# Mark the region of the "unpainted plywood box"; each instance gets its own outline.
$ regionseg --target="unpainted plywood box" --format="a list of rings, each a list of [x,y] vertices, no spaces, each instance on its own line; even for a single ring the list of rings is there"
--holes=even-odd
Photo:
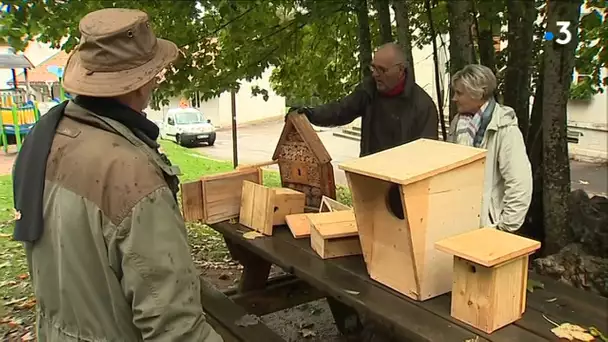
[[[260,184],[262,181],[262,171],[258,168],[249,168],[245,169],[205,176],[198,180],[193,182],[183,183],[181,186],[181,193],[183,212],[185,222],[200,221],[207,224],[211,224],[238,217],[240,209],[242,185],[243,181],[248,181]]]
[[[242,185],[242,194],[240,208],[239,222],[245,226],[266,235],[272,235],[274,225],[281,225],[286,223],[285,218],[288,214],[303,213],[305,204],[305,195],[297,191],[286,188],[271,188],[252,182],[244,181]]]
[[[474,231],[449,238],[436,243],[436,249],[454,255],[453,282],[451,308],[451,315],[455,318],[485,332],[490,333],[521,318],[526,309],[526,298],[528,271],[528,256],[540,248],[540,242],[491,228],[483,228]]]
[[[486,150],[433,140],[420,139],[410,143],[361,158],[340,164],[339,167],[345,171],[351,193],[364,259],[371,278],[415,300],[424,300],[449,292],[452,285],[452,258],[434,249],[434,243],[442,239],[479,228],[481,205],[483,191]]]
[[[362,254],[361,247],[357,231],[357,226],[353,210],[338,211],[308,214],[308,218],[310,221],[310,228],[311,248],[323,259]]]

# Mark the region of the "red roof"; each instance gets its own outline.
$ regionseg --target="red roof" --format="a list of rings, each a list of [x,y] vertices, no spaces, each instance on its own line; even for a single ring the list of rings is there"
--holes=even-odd
[[[35,67],[35,68],[28,70],[28,79],[30,83],[37,83],[58,82],[58,77],[46,70],[50,66],[55,66],[63,68],[67,63],[69,55],[64,51],[60,51]],[[25,78],[23,72],[22,72],[17,75],[17,81],[20,85],[25,83]],[[12,85],[12,80],[8,83]]]

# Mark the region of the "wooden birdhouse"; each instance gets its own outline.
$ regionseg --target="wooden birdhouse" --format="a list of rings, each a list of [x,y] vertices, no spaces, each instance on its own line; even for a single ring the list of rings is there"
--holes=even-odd
[[[272,159],[278,161],[281,179],[282,187],[293,189],[306,194],[306,205],[308,209],[318,211],[321,204],[322,195],[334,199],[336,198],[336,192],[334,174],[330,156],[305,115],[293,112],[288,115]]]
[[[310,223],[310,230],[311,248],[323,259],[333,258],[361,254],[361,246],[359,241],[356,222],[353,210],[342,210],[340,211],[333,211],[310,214],[308,216]]]
[[[285,216],[292,214],[303,213],[304,209],[305,195],[297,191],[287,188],[272,188],[245,180],[242,184],[242,194],[239,218],[239,223],[247,227],[266,235],[272,235],[274,226],[286,224]]]
[[[371,278],[415,300],[424,300],[449,292],[452,284],[452,259],[434,248],[434,243],[445,238],[479,228],[483,188],[486,150],[432,140],[420,139],[410,143],[361,158],[343,163],[338,166],[344,170],[351,190],[354,210],[364,258]]]
[[[451,304],[451,315],[455,318],[485,332],[490,333],[521,318],[526,309],[526,298],[528,271],[528,256],[540,248],[540,242],[491,228],[484,228],[445,239],[436,243],[437,249],[454,255],[452,299]]]
[[[196,181],[181,184],[181,196],[184,220],[187,222],[200,221],[207,224],[211,224],[238,217],[241,205],[241,194],[243,181],[249,181],[260,184],[262,183],[262,170],[256,167],[251,167],[217,174],[204,176],[200,179]]]

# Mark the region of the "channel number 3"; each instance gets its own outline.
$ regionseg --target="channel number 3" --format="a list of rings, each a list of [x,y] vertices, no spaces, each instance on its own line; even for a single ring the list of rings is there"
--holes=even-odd
[[[556,24],[559,28],[559,32],[560,34],[559,38],[555,39],[555,42],[561,45],[565,45],[569,43],[570,42],[572,38],[572,34],[569,30],[570,22],[568,21],[557,21]]]

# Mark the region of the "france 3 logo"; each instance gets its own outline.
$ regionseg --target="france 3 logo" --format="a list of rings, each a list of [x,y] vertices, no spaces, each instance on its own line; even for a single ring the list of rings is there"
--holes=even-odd
[[[550,41],[555,40],[555,42],[561,45],[565,45],[569,43],[572,39],[572,34],[569,29],[571,22],[569,21],[557,21],[556,24],[559,29],[557,35],[552,32],[548,31],[545,34],[545,40]]]

